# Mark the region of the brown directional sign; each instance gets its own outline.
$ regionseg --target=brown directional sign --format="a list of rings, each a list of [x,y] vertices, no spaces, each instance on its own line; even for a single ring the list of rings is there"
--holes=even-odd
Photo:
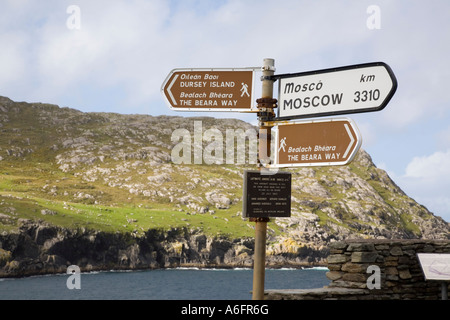
[[[288,122],[278,124],[275,129],[276,135],[275,164],[271,166],[278,167],[317,166],[346,165],[353,159],[360,147],[362,142],[361,137],[357,128],[351,119],[328,119],[330,120],[316,121]]]
[[[250,111],[253,106],[253,97],[254,73],[253,69],[173,69],[164,82],[161,89],[162,93],[171,109],[181,111]]]
[[[282,217],[291,217],[291,173],[287,172],[280,172],[268,174],[258,171],[247,170],[244,172],[243,209],[243,217],[259,218]]]

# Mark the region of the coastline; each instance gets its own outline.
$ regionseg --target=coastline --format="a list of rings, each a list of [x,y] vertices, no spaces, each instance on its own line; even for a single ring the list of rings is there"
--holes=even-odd
[[[169,267],[147,268],[143,267],[137,268],[104,268],[100,267],[96,268],[88,267],[80,267],[80,273],[85,274],[105,272],[131,272],[140,271],[163,270],[199,270],[197,271],[208,270],[224,271],[231,270],[253,270],[253,266],[228,266],[224,265],[216,266],[207,266],[203,265],[199,266],[191,266],[193,265],[185,266],[182,265],[174,267]],[[18,279],[39,276],[62,275],[67,275],[67,270],[69,266],[62,266],[58,269],[46,270],[42,270],[35,272],[26,272],[26,271],[9,274],[0,273],[0,281],[6,279]],[[329,270],[325,265],[300,265],[296,264],[294,265],[278,266],[280,265],[272,266],[266,266],[266,270],[303,270],[307,269],[318,270]]]
[[[251,267],[171,267],[167,268],[157,268],[121,269],[112,269],[108,270],[104,269],[99,269],[87,271],[88,270],[81,271],[80,274],[116,273],[122,272],[126,273],[131,272],[143,272],[156,270],[161,271],[191,270],[192,271],[239,271],[243,270],[247,271],[251,271],[254,269]],[[65,276],[69,273],[65,272],[55,272],[51,273],[40,273],[32,274],[21,276],[16,276],[0,277],[0,282],[6,280],[20,279],[38,277],[53,276],[57,275],[61,276]],[[303,267],[266,267],[266,271],[267,270],[293,271],[298,270],[318,270],[325,271],[330,270],[324,266],[305,266]]]
[[[209,236],[197,231],[185,229],[158,230],[154,229],[148,230],[143,237],[134,237],[130,234],[98,232],[94,230],[82,229],[73,230],[42,223],[28,221],[23,223],[18,233],[0,234],[0,242],[3,246],[0,250],[0,278],[17,278],[35,275],[66,273],[68,265],[77,265],[82,272],[117,270],[145,270],[175,268],[222,268],[226,269],[241,268],[252,268],[253,262],[254,239],[248,238],[232,239],[221,236]],[[280,251],[267,253],[266,260],[266,268],[291,268],[320,267],[326,266],[327,249],[317,249],[308,247],[308,249],[297,253]]]

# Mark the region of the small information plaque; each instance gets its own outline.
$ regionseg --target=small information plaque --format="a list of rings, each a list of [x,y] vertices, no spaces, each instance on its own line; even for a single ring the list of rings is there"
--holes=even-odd
[[[291,173],[287,172],[279,172],[272,174],[262,173],[259,171],[254,171],[248,170],[244,172],[243,205],[243,217],[254,218],[287,217],[291,217]]]
[[[417,255],[424,274],[427,281],[428,280],[435,280],[450,281],[450,254],[423,253],[416,254]]]

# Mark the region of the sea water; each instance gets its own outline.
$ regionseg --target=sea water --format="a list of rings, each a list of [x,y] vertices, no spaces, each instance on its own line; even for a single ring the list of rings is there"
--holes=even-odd
[[[80,289],[69,289],[67,285],[69,274],[61,274],[29,277],[23,278],[6,278],[0,279],[0,300],[38,300],[111,300],[139,300],[143,299],[150,300],[250,300],[253,280],[253,271],[249,269],[201,269],[189,268],[187,269],[171,269],[136,271],[116,271],[83,273],[79,274]],[[265,289],[306,289],[323,287],[331,282],[325,276],[328,268],[307,268],[303,269],[267,269],[265,276]]]

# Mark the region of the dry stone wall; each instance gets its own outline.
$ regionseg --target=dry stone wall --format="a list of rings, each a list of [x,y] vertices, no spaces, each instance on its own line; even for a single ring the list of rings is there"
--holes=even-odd
[[[417,253],[450,253],[450,240],[347,240],[329,244],[330,253],[327,259],[327,264],[329,271],[326,275],[332,281],[327,287],[305,290],[268,290],[266,298],[272,299],[310,300],[333,299],[346,300],[350,299],[365,300],[389,299],[400,300],[410,299],[419,300],[441,300],[441,283],[436,281],[426,281],[421,267],[417,257]],[[446,287],[450,287],[449,281]]]
[[[332,281],[328,287],[333,288],[342,288],[365,289],[365,293],[362,297],[367,295],[371,298],[394,299],[438,299],[441,294],[441,284],[434,281],[426,281],[417,257],[417,253],[450,253],[450,241],[446,240],[371,240],[363,241],[352,241],[337,242],[330,245],[330,254],[327,259],[329,271],[326,276]]]

